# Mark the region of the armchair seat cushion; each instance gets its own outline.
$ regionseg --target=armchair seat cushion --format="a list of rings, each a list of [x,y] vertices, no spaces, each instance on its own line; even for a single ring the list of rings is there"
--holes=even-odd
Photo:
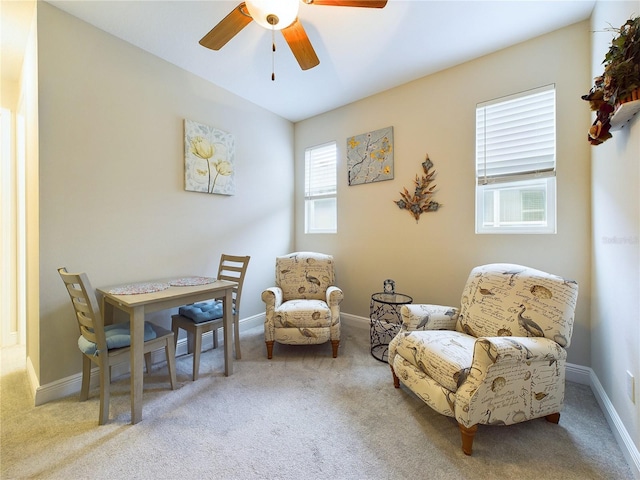
[[[326,302],[319,300],[307,300],[299,299],[285,302],[278,307],[274,313],[276,328],[294,327],[301,328],[310,328],[327,327],[331,326],[331,311]]]
[[[184,306],[179,308],[179,314],[190,319],[195,323],[202,323],[223,317],[223,307],[222,302],[218,300],[218,301],[194,303],[194,304]]]
[[[397,354],[422,371],[439,384],[452,392],[456,392],[459,384],[465,379],[472,364],[475,338],[460,332],[452,331],[416,331],[404,334],[397,343]]]

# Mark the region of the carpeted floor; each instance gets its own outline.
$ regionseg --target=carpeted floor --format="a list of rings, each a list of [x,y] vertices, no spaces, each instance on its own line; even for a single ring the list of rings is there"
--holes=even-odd
[[[145,380],[143,422],[130,426],[128,377],[113,381],[110,422],[101,428],[97,425],[99,401],[96,388],[87,402],[80,403],[76,395],[34,408],[23,364],[12,365],[3,351],[0,395],[1,461],[0,476],[3,480],[29,478],[56,479],[297,479],[475,479],[498,478],[531,479],[633,479],[632,474],[589,387],[568,382],[565,407],[558,426],[541,419],[506,427],[479,426],[472,458],[461,453],[459,432],[454,420],[437,414],[405,388],[394,390],[389,367],[369,355],[369,334],[367,328],[344,324],[338,359],[332,359],[330,344],[305,347],[275,345],[273,360],[267,361],[261,326],[242,332],[242,360],[235,362],[233,376],[223,376],[221,348],[203,353],[199,381],[190,382],[191,355],[177,358],[179,389],[170,392],[164,365],[159,365]]]

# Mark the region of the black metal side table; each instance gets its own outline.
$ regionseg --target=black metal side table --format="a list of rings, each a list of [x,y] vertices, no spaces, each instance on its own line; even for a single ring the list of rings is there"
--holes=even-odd
[[[412,297],[399,293],[387,293],[382,292],[372,294],[370,306],[370,327],[371,353],[374,358],[381,361],[386,362],[388,358],[388,348],[389,342],[393,339],[400,329],[401,321],[400,309],[402,305],[409,304],[413,301]]]

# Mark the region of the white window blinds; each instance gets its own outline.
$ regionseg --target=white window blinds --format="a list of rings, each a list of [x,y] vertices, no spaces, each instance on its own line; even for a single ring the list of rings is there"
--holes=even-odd
[[[336,175],[336,161],[337,153],[336,142],[318,146],[307,149],[305,153],[306,166],[305,171],[305,199],[309,199],[327,196],[335,196],[337,188]]]
[[[476,174],[479,185],[514,181],[528,177],[546,177],[555,175],[555,85],[551,85],[479,104],[476,109]]]

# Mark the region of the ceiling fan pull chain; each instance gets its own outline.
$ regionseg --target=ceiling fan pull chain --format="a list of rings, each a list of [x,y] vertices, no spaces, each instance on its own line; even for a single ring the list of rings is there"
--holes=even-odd
[[[275,31],[272,25],[272,81],[275,81],[275,54],[276,50],[275,37]]]

